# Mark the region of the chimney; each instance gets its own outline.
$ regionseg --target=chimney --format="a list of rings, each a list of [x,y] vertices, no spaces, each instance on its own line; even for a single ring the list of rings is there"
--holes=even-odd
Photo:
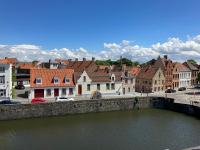
[[[95,57],[92,57],[92,61],[95,61]]]
[[[165,57],[163,58],[168,59],[168,56],[166,55],[163,56]]]
[[[78,58],[75,58],[75,61],[78,61]]]
[[[83,58],[83,61],[86,61],[86,58]]]
[[[122,67],[122,56],[120,56],[120,64]]]

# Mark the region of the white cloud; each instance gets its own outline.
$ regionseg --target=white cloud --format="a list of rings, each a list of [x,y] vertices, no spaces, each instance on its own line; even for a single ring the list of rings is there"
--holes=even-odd
[[[120,43],[104,43],[104,50],[97,52],[92,52],[87,50],[82,47],[74,50],[66,48],[47,50],[43,49],[41,46],[25,44],[17,45],[6,45],[0,44],[0,57],[15,57],[23,61],[39,60],[42,61],[50,59],[58,58],[62,58],[66,59],[70,58],[72,59],[77,58],[82,59],[83,57],[88,58],[96,57],[96,59],[114,59],[114,60],[118,59],[122,56],[136,61],[143,62],[147,61],[153,58],[157,58],[160,54],[161,55],[167,54],[171,58],[176,61],[182,61],[193,58],[200,62],[200,35],[191,38],[190,37],[185,41],[180,40],[182,39],[176,38],[169,38],[166,42],[160,43],[156,43],[148,47],[144,47],[140,45],[134,44],[130,41],[124,40]]]

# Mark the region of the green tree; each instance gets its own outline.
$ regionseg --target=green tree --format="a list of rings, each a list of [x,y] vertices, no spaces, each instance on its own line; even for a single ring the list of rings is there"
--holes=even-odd
[[[186,61],[190,63],[193,64],[197,64],[197,63],[194,59],[190,59]]]

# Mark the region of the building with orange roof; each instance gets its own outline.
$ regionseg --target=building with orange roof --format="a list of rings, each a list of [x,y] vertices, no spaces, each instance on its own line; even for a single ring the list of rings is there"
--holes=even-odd
[[[61,96],[75,96],[75,92],[74,75],[74,70],[72,69],[47,69],[42,68],[38,69],[31,69],[30,72],[30,90],[29,99],[36,98],[53,98]]]
[[[15,67],[16,78],[16,82],[15,85],[17,85],[22,84],[26,86],[30,86],[30,70],[36,68],[36,65],[38,64],[31,62],[18,62],[16,66]]]
[[[18,61],[16,58],[12,58],[4,57],[6,58],[1,58],[0,61],[0,63],[8,64],[12,64],[12,66],[15,66]]]

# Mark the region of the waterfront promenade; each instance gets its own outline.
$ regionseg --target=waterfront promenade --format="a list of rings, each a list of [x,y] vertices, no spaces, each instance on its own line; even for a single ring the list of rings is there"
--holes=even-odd
[[[178,91],[175,93],[167,93],[161,92],[153,93],[149,94],[149,96],[160,97],[170,98],[174,99],[174,102],[177,103],[192,105],[199,106],[200,108],[200,89],[199,89],[190,88],[185,91]]]

